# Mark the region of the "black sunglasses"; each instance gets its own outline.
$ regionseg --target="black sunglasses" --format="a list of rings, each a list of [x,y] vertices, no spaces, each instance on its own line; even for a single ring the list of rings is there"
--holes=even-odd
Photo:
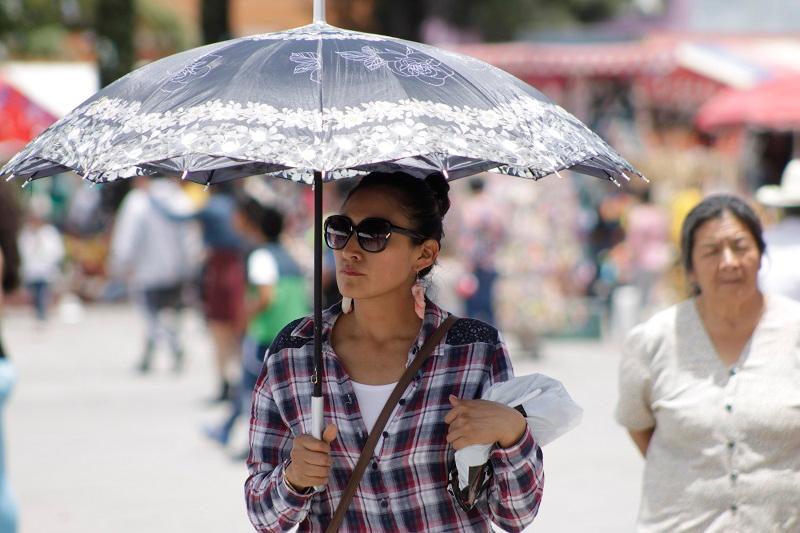
[[[351,219],[343,215],[332,215],[325,220],[324,227],[325,240],[328,247],[334,250],[340,250],[345,247],[351,236],[355,233],[359,245],[364,251],[374,253],[383,251],[386,247],[393,231],[418,240],[424,240],[424,236],[414,231],[394,225],[386,219],[374,217],[364,219],[359,224],[354,225]]]

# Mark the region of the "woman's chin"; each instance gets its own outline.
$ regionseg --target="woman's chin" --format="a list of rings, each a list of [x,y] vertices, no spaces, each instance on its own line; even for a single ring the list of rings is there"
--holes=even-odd
[[[741,283],[724,283],[717,285],[715,293],[718,298],[723,298],[726,300],[744,300],[748,298],[756,296],[758,293],[758,288],[749,284]]]

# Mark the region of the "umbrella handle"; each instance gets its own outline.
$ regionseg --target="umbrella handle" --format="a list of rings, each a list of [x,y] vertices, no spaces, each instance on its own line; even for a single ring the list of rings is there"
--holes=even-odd
[[[323,418],[324,400],[322,396],[312,396],[311,400],[312,416],[312,424],[311,426],[312,436],[317,439],[321,440],[323,431],[323,425],[324,421]]]

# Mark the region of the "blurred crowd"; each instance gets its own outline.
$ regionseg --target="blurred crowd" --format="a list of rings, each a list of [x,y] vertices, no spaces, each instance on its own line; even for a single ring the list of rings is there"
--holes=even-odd
[[[255,177],[206,188],[191,183],[143,176],[124,184],[126,190],[90,186],[66,175],[36,182],[23,191],[2,185],[23,209],[17,235],[22,289],[6,297],[13,304],[28,305],[41,329],[55,312],[59,321],[80,321],[85,304],[131,300],[141,311],[147,334],[141,341],[137,372],[151,372],[154,358],[169,352],[175,371],[180,372],[186,357],[180,335],[181,317],[188,308],[202,315],[213,343],[217,388],[209,394],[215,402],[230,402],[230,414],[219,424],[204,428],[207,437],[226,445],[238,417],[247,406],[263,354],[281,325],[310,311],[312,262],[311,191],[285,181]],[[445,245],[428,292],[436,302],[459,315],[479,318],[500,327],[514,350],[536,356],[542,336],[621,339],[636,324],[687,293],[679,263],[680,225],[687,213],[710,191],[691,186],[672,191],[669,183],[634,181],[621,189],[594,179],[547,180],[535,186],[489,174],[453,182],[453,215],[447,220]],[[766,186],[754,201],[768,224],[769,249],[762,272],[763,286],[800,299],[796,271],[798,208],[793,205],[800,167],[796,160],[786,168],[783,185]],[[332,253],[325,249],[324,306],[339,302]],[[325,211],[334,213],[351,183],[347,180],[326,185]]]
[[[653,184],[635,179],[622,188],[592,178],[550,179],[535,186],[487,174],[453,182],[453,215],[447,220],[445,245],[430,290],[436,300],[459,315],[479,318],[500,327],[518,349],[535,355],[540,337],[619,338],[636,323],[686,293],[678,260],[680,224],[687,212],[707,194],[719,190],[718,184],[676,184],[656,178]],[[19,236],[24,290],[8,297],[11,302],[30,304],[40,324],[45,324],[52,307],[66,321],[80,320],[82,305],[130,298],[149,311],[150,346],[163,336],[179,360],[180,346],[169,322],[153,319],[178,303],[194,307],[205,315],[219,355],[220,374],[239,348],[233,330],[243,325],[225,326],[243,319],[220,295],[229,293],[230,299],[245,302],[245,258],[254,245],[252,236],[236,221],[243,197],[278,211],[285,222],[280,237],[307,283],[312,269],[311,191],[281,180],[257,177],[205,189],[199,185],[143,177],[129,183],[93,188],[71,175],[38,181],[15,194],[25,213]],[[330,251],[325,254],[324,299],[327,306],[339,300]],[[794,213],[757,200],[753,190],[751,198],[769,227]],[[325,212],[335,212],[350,183],[346,180],[326,186]],[[769,254],[765,266],[776,277],[781,261]],[[785,239],[792,239],[785,221],[774,230]],[[798,170],[794,161],[786,170],[787,183]]]

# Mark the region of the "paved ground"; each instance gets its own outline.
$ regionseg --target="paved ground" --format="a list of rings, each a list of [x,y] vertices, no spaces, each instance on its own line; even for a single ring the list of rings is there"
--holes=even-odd
[[[79,324],[65,324],[56,317],[43,330],[36,327],[26,310],[8,309],[3,321],[4,337],[18,369],[19,381],[5,416],[9,476],[20,503],[22,532],[103,533],[161,532],[234,533],[251,531],[243,508],[242,487],[245,466],[229,458],[235,448],[225,453],[200,435],[202,424],[221,419],[222,411],[206,403],[213,385],[209,344],[200,321],[190,317],[184,329],[190,359],[183,375],[172,374],[165,354],[152,375],[142,376],[133,372],[142,330],[137,314],[126,306],[91,308]],[[559,342],[545,343],[541,360],[516,360],[517,374],[539,371],[562,380],[585,412],[583,425],[545,448],[546,488],[540,515],[530,531],[560,533],[615,533],[631,531],[635,517],[642,463],[623,431],[612,422],[617,360],[613,349],[600,343]]]

